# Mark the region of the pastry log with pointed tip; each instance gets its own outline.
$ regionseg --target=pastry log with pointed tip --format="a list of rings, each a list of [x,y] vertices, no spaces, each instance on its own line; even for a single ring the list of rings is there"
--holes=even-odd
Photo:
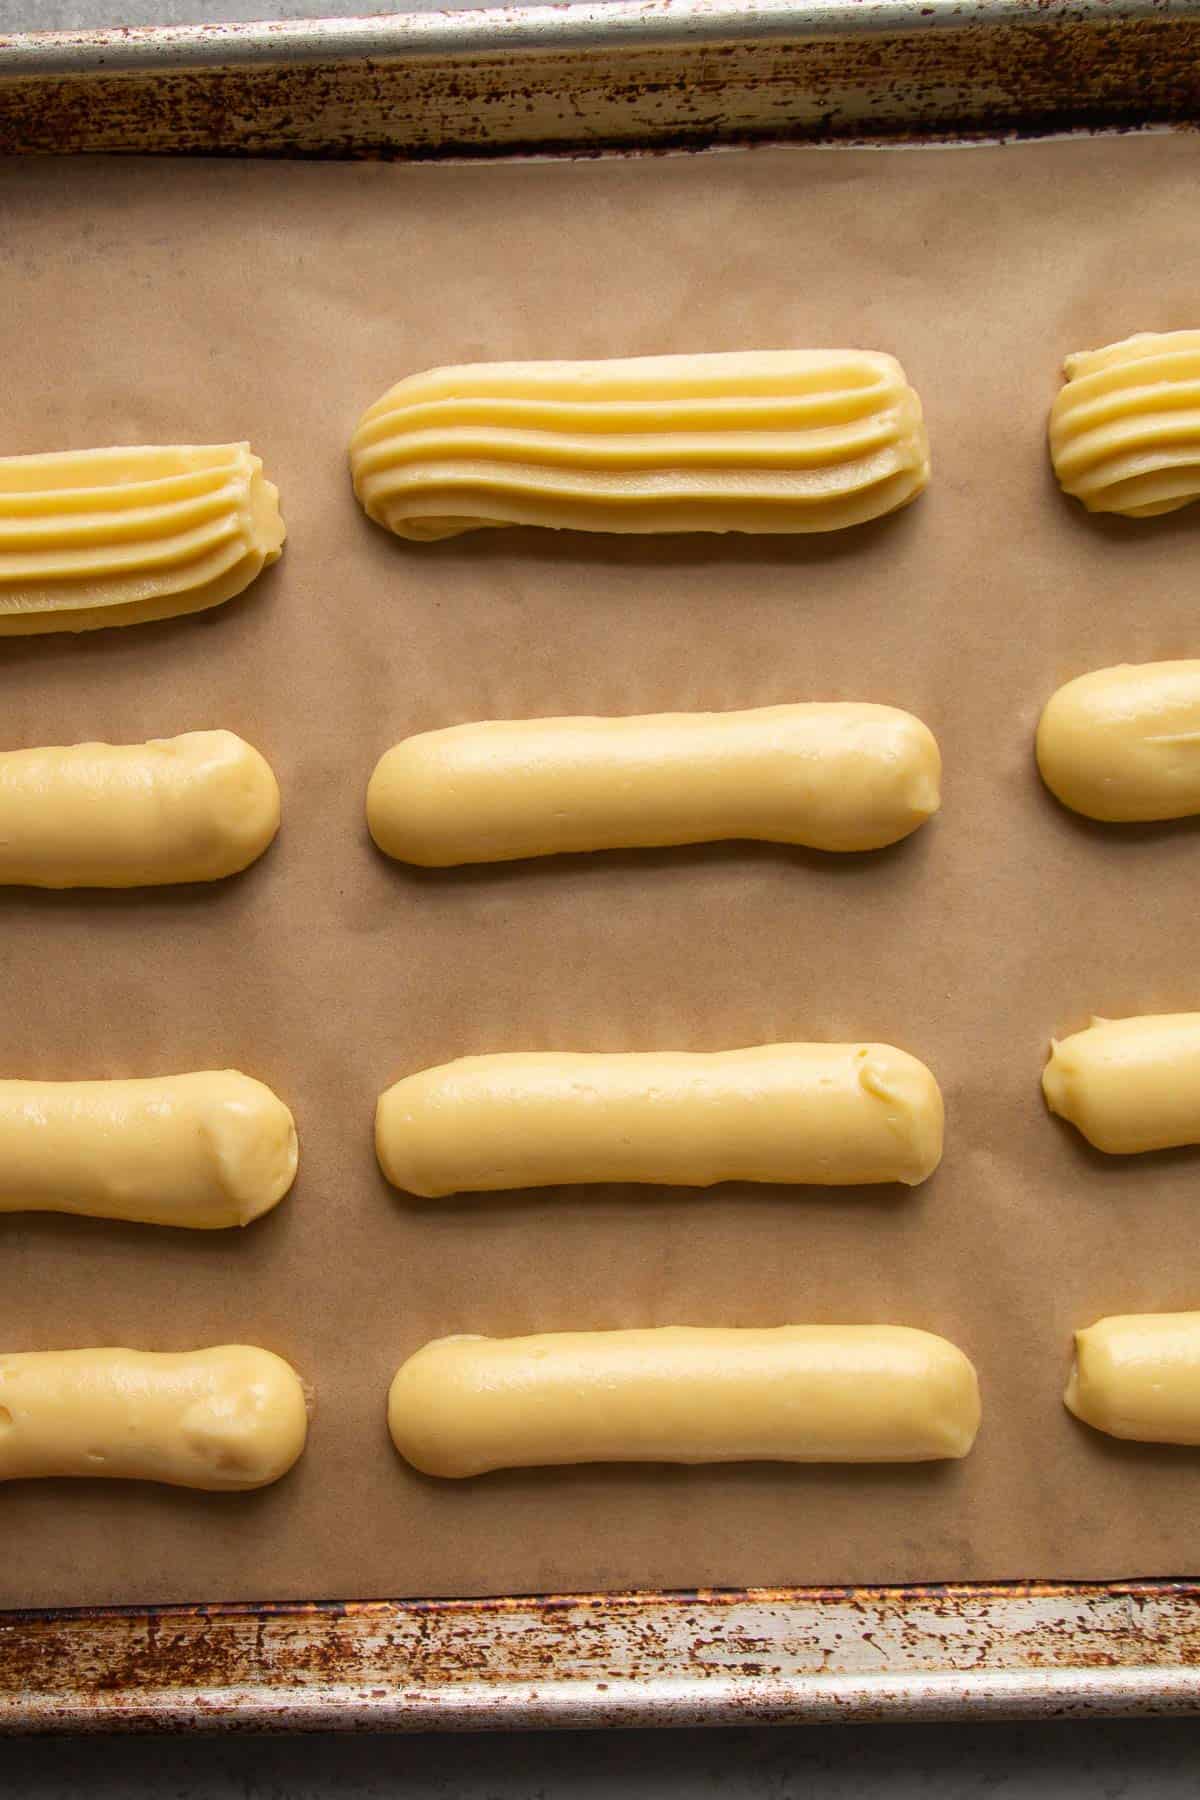
[[[0,1212],[59,1212],[205,1230],[246,1225],[275,1206],[293,1184],[298,1162],[297,1137],[291,1111],[266,1085],[233,1069],[144,1078],[86,1081],[0,1080]]]
[[[617,1054],[513,1053],[469,1057],[401,1079],[380,1097],[376,1118],[376,1147],[385,1176],[396,1186],[419,1196],[599,1182],[708,1186],[725,1181],[836,1185],[898,1182],[916,1186],[933,1172],[942,1156],[943,1102],[930,1069],[903,1050],[877,1043],[776,1044],[715,1053],[658,1052]]]
[[[1065,1406],[1083,1422],[1116,1438],[1185,1445],[1200,1445],[1200,1312],[1110,1316],[1075,1334],[1075,1356],[1064,1398]]]
[[[488,526],[523,525],[606,532],[816,532],[840,529],[892,512],[920,494],[929,480],[929,450],[920,401],[895,358],[875,351],[726,352],[578,362],[487,363],[437,369],[403,379],[365,412],[352,438],[350,457],[355,491],[370,517],[401,537],[429,541]]]
[[[549,718],[460,725],[407,738],[382,756],[368,787],[367,814],[372,837],[385,853],[421,866],[441,866],[608,848],[676,845],[735,838],[755,839],[837,852],[875,850],[894,843],[924,823],[939,808],[940,756],[934,736],[913,714],[870,703],[808,703],[720,713],[684,713],[612,718]]]
[[[1094,1019],[1089,1027],[1052,1044],[1051,1055],[1043,1075],[1043,1090],[1050,1110],[1072,1122],[1090,1143],[1105,1153],[1124,1155],[1200,1143],[1200,1012],[1137,1016],[1114,1020]]]
[[[275,1353],[253,1346],[230,1344],[175,1353],[103,1348],[0,1354],[0,1481],[47,1477],[111,1478],[149,1481],[210,1491],[245,1491],[274,1483],[294,1465],[305,1445],[308,1421],[305,1389],[295,1370]]]

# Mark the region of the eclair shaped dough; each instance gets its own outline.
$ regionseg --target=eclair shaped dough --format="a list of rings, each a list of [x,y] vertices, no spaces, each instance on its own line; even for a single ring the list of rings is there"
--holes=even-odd
[[[74,631],[160,619],[212,607],[237,595],[280,553],[285,534],[275,487],[263,477],[261,461],[244,442],[217,446],[121,447],[0,458],[0,635]]]
[[[1037,759],[1044,782],[1062,803],[1087,817],[1110,822],[1168,820],[1200,813],[1200,660],[1183,660],[1111,667],[1080,676],[1057,691],[1044,709],[1037,733]]]
[[[522,525],[627,533],[696,531],[801,532],[841,529],[892,511],[921,493],[929,479],[929,450],[920,402],[894,358],[874,351],[725,352],[585,362],[488,363],[438,369],[409,377],[392,388],[362,416],[350,445],[354,490],[371,518],[402,537],[428,541],[487,526]]]
[[[1052,1044],[1051,1056],[1043,1075],[1043,1088],[1050,1110],[1072,1122],[1095,1147],[1110,1154],[1130,1154],[1200,1143],[1200,1012],[1138,1016],[1115,1020],[1094,1019],[1090,1027]]]
[[[1097,350],[1070,355],[1065,362],[1067,381],[1053,403],[1050,419],[1050,455],[1060,484],[1066,492],[1080,499],[1088,510],[1144,517],[1175,511],[1200,496],[1200,330],[1140,334]]]
[[[814,703],[723,713],[668,714],[618,718],[556,718],[467,724],[410,737],[382,756],[368,787],[367,816],[373,839],[385,853],[419,865],[439,866],[617,847],[677,845],[732,838],[756,839],[833,851],[868,851],[894,843],[920,826],[939,807],[940,757],[935,739],[918,718],[894,708],[866,703]]]
[[[300,1378],[287,1362],[265,1349],[241,1345],[227,1345],[179,1353],[154,1353],[115,1347],[0,1355],[0,1481],[36,1477],[101,1477],[150,1481],[211,1491],[255,1489],[276,1481],[292,1467],[304,1448],[307,1430],[306,1396]]]
[[[908,1462],[964,1457],[971,1448],[981,1419],[976,1370],[956,1346],[925,1331],[885,1325],[798,1326],[761,1329],[668,1328],[567,1333],[509,1339],[457,1335],[427,1344],[404,1363],[391,1383],[388,1426],[398,1452],[429,1476],[465,1477],[510,1467],[597,1462]]]
[[[394,1185],[419,1196],[594,1182],[650,1183],[706,1186],[728,1180],[836,1185],[894,1182],[916,1185],[932,1173],[942,1156],[943,1102],[933,1074],[916,1058],[887,1044],[774,1044],[716,1053],[661,1052],[620,1054],[512,1053],[468,1057],[403,1078],[380,1096],[375,1139],[383,1172]]]
[[[233,1069],[138,1079],[59,1082],[0,1080],[0,1212],[49,1211],[203,1229],[245,1225],[275,1206],[292,1185],[299,1155],[292,1113],[267,1086]]]
[[[1075,1334],[1075,1358],[1064,1397],[1065,1404],[1078,1419],[1117,1438],[1186,1445],[1200,1444],[1200,1312],[1110,1316]]]
[[[262,854],[279,829],[280,795],[274,774],[260,753],[230,731],[197,732],[135,745],[84,744],[0,752],[0,883],[54,888],[139,886],[214,880],[240,871]]]

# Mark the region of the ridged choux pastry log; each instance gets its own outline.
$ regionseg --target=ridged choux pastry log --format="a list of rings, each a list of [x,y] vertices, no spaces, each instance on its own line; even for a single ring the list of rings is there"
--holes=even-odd
[[[1177,510],[1200,496],[1200,330],[1139,334],[1099,349],[1070,355],[1065,362],[1066,383],[1053,402],[1050,418],[1050,450],[1055,471],[1063,490],[1081,500],[1089,511],[1148,517]]]
[[[923,490],[929,480],[929,450],[920,401],[893,356],[862,350],[795,350],[659,356],[608,360],[477,364],[431,370],[400,381],[363,414],[350,445],[354,490],[370,517],[401,537],[429,541],[488,526],[525,525],[608,532],[813,532],[852,526],[900,508]]]
[[[89,886],[111,888],[212,881],[239,872],[261,855],[277,833],[280,817],[280,792],[272,770],[258,751],[231,732],[216,729],[129,745],[91,743],[0,752],[0,883],[60,889]]]
[[[1108,1316],[1075,1334],[1075,1356],[1064,1397],[1067,1408],[1082,1421],[1116,1438],[1182,1445],[1200,1445],[1200,1312]]]
[[[243,1226],[275,1206],[293,1184],[299,1156],[292,1113],[270,1088],[234,1069],[145,1078],[86,1081],[0,1080],[0,1212],[46,1211],[200,1229]]]
[[[1074,811],[1102,822],[1166,821],[1200,813],[1200,659],[1108,667],[1078,677],[1056,691],[1045,708],[1037,731],[1037,758],[1043,780],[1057,798]]]
[[[213,607],[241,593],[280,553],[285,534],[275,486],[265,479],[260,458],[244,442],[224,445],[118,447],[0,457],[0,635],[82,631],[161,619]]]
[[[376,1119],[376,1150],[388,1181],[417,1196],[600,1182],[709,1186],[724,1181],[837,1185],[924,1181],[937,1166],[942,1154],[944,1102],[930,1069],[903,1050],[879,1043],[796,1043],[710,1053],[662,1052],[615,1054],[543,1052],[471,1056],[406,1077],[380,1096]]]
[[[1072,1122],[1095,1148],[1110,1154],[1132,1154],[1200,1143],[1200,1013],[1133,1016],[1117,1020],[1093,1019],[1091,1026],[1052,1044],[1051,1056],[1043,1075],[1043,1088],[1050,1110]]]
[[[918,718],[892,707],[865,703],[807,703],[719,713],[681,713],[612,718],[570,717],[465,724],[409,737],[384,754],[371,777],[367,798],[368,826],[379,849],[411,864],[441,866],[610,848],[682,845],[724,839],[753,839],[836,852],[877,850],[909,835],[940,806],[940,757],[936,741]]]
[[[279,1479],[294,1465],[305,1445],[308,1420],[305,1390],[295,1370],[272,1351],[244,1345],[226,1345],[171,1354],[114,1347],[0,1354],[0,1481],[42,1477],[97,1477],[148,1481],[211,1491],[258,1489]]]
[[[509,1339],[468,1336],[446,1337],[422,1347],[401,1366],[392,1383],[388,1403],[389,1430],[399,1454],[425,1474],[459,1479],[505,1468],[603,1462],[700,1463],[746,1461],[829,1463],[910,1462],[963,1457],[971,1450],[981,1417],[975,1368],[956,1346],[925,1331],[886,1325],[800,1325],[764,1329],[675,1327],[553,1334]]]

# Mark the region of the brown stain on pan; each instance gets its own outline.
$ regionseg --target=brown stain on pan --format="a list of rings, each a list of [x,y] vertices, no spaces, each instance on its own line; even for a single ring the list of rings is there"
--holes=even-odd
[[[438,57],[394,55],[323,62],[256,61],[221,65],[0,76],[0,152],[98,151],[331,158],[376,157],[421,159],[636,148],[663,150],[760,141],[887,141],[1187,123],[1200,116],[1198,23],[1157,4],[1135,18],[1099,7],[1071,12],[1032,0],[978,23],[968,5],[957,19],[916,30],[903,23],[869,33],[751,38],[725,43],[620,39],[582,55],[550,47]]]
[[[1114,1709],[1113,1689],[1079,1691],[1081,1678],[1159,1673],[1162,1687],[1130,1684],[1123,1703],[1142,1711],[1186,1710],[1200,1699],[1200,1657],[1200,1583],[1179,1580],[1096,1584],[1033,1583],[741,1590],[491,1599],[207,1605],[13,1612],[0,1616],[0,1725],[8,1729],[294,1727],[347,1724],[625,1723],[719,1717],[745,1720],[828,1715],[841,1706],[852,1717],[885,1716],[905,1694],[904,1711],[948,1716],[974,1706],[988,1680],[1044,1675],[1033,1710],[1043,1715]]]
[[[1030,1709],[1044,1716],[1103,1710],[1183,1711],[1200,1705],[1200,1682],[1177,1678],[1200,1667],[1200,1585],[1184,1580],[1075,1586],[1051,1583],[764,1590],[514,1598],[88,1609],[0,1614],[0,1728],[48,1730],[96,1725],[149,1729],[380,1724],[682,1721],[706,1717],[705,1690],[722,1685],[722,1717],[743,1721],[816,1716],[954,1715],[977,1703],[981,1673],[1044,1672],[1050,1679]],[[630,40],[580,56],[543,50],[437,59],[397,58],[0,77],[0,153],[118,152],[261,156],[430,158],[698,149],[718,143],[930,140],[1193,123],[1200,114],[1200,26],[1156,1],[1140,16],[1058,10],[1055,0],[1032,0],[979,27],[965,5],[960,24],[853,36],[640,45]],[[1163,1684],[1089,1691],[1080,1674],[1163,1671]],[[860,1672],[865,1656],[901,1682],[874,1697]],[[563,1681],[580,1691],[573,1710],[551,1708],[545,1694]],[[852,1671],[819,1707],[812,1682]],[[924,1675],[962,1680],[923,1699]]]

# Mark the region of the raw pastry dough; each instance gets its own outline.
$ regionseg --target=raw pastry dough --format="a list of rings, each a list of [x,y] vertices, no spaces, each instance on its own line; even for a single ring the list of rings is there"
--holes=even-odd
[[[303,1384],[291,1366],[268,1350],[242,1345],[223,1346],[179,1353],[154,1353],[121,1348],[84,1349],[0,1355],[0,1480],[57,1476],[135,1479],[213,1491],[255,1489],[276,1481],[293,1466],[305,1446],[308,1412]]]
[[[400,381],[362,416],[350,445],[354,489],[370,517],[402,537],[427,541],[482,527],[517,524],[617,532],[709,531],[800,532],[840,529],[892,511],[921,493],[929,479],[928,443],[919,400],[894,357],[874,351],[722,352],[587,362],[494,363],[435,369]]]
[[[86,886],[115,887],[208,881],[236,873],[260,856],[278,831],[281,798],[275,776],[259,752],[229,731],[206,731],[134,745],[87,744],[0,752],[0,883],[59,888]]]
[[[388,1426],[397,1450],[429,1476],[466,1477],[501,1468],[608,1461],[697,1463],[757,1460],[862,1463],[962,1458],[970,1451],[979,1426],[980,1406],[975,1369],[955,1345],[924,1331],[885,1325],[803,1325],[766,1329],[669,1328],[568,1333],[510,1339],[458,1335],[427,1344],[404,1363],[391,1383]]]
[[[203,1229],[245,1225],[276,1205],[293,1183],[299,1156],[292,1113],[267,1086],[237,1071],[223,1070],[139,1079],[66,1082],[0,1080],[0,1212],[51,1211]]]
[[[1050,1110],[1071,1121],[1096,1148],[1111,1154],[1132,1154],[1200,1142],[1200,1012],[1137,1016],[1112,1021],[1094,1018],[1090,1027],[1060,1041],[1052,1040],[1051,1056],[1043,1075],[1043,1088]]]
[[[1064,1397],[1067,1408],[1084,1422],[1110,1435],[1124,1439],[1190,1445],[1200,1444],[1200,1312],[1110,1316],[1075,1334],[1075,1358]]]
[[[217,446],[121,447],[0,458],[0,634],[78,631],[157,620],[214,606],[237,595],[280,553],[285,534],[275,487],[263,477],[261,461],[244,442]]]
[[[1064,491],[1080,499],[1088,510],[1144,517],[1174,511],[1200,496],[1200,330],[1163,333],[1141,333],[1098,350],[1070,355],[1065,362],[1067,382],[1054,401],[1050,417],[1050,448],[1055,471]]]
[[[658,1052],[622,1054],[514,1053],[466,1057],[404,1078],[380,1096],[376,1121],[376,1146],[383,1172],[394,1185],[420,1196],[592,1182],[628,1182],[706,1186],[727,1180],[838,1185],[891,1182],[915,1185],[934,1172],[942,1155],[943,1103],[934,1075],[916,1058],[887,1044],[774,1044],[717,1053]]]
[[[555,718],[468,724],[410,737],[381,757],[368,788],[367,815],[372,837],[385,853],[416,864],[437,866],[615,847],[676,845],[731,838],[759,839],[832,851],[877,850],[911,833],[939,808],[940,755],[932,733],[910,713],[869,703],[786,704],[743,712],[668,714],[621,718]]]
[[[1064,804],[1087,817],[1110,822],[1166,820],[1200,813],[1200,660],[1114,666],[1083,675],[1058,690],[1045,707],[1037,733],[1037,758],[1044,782]]]

